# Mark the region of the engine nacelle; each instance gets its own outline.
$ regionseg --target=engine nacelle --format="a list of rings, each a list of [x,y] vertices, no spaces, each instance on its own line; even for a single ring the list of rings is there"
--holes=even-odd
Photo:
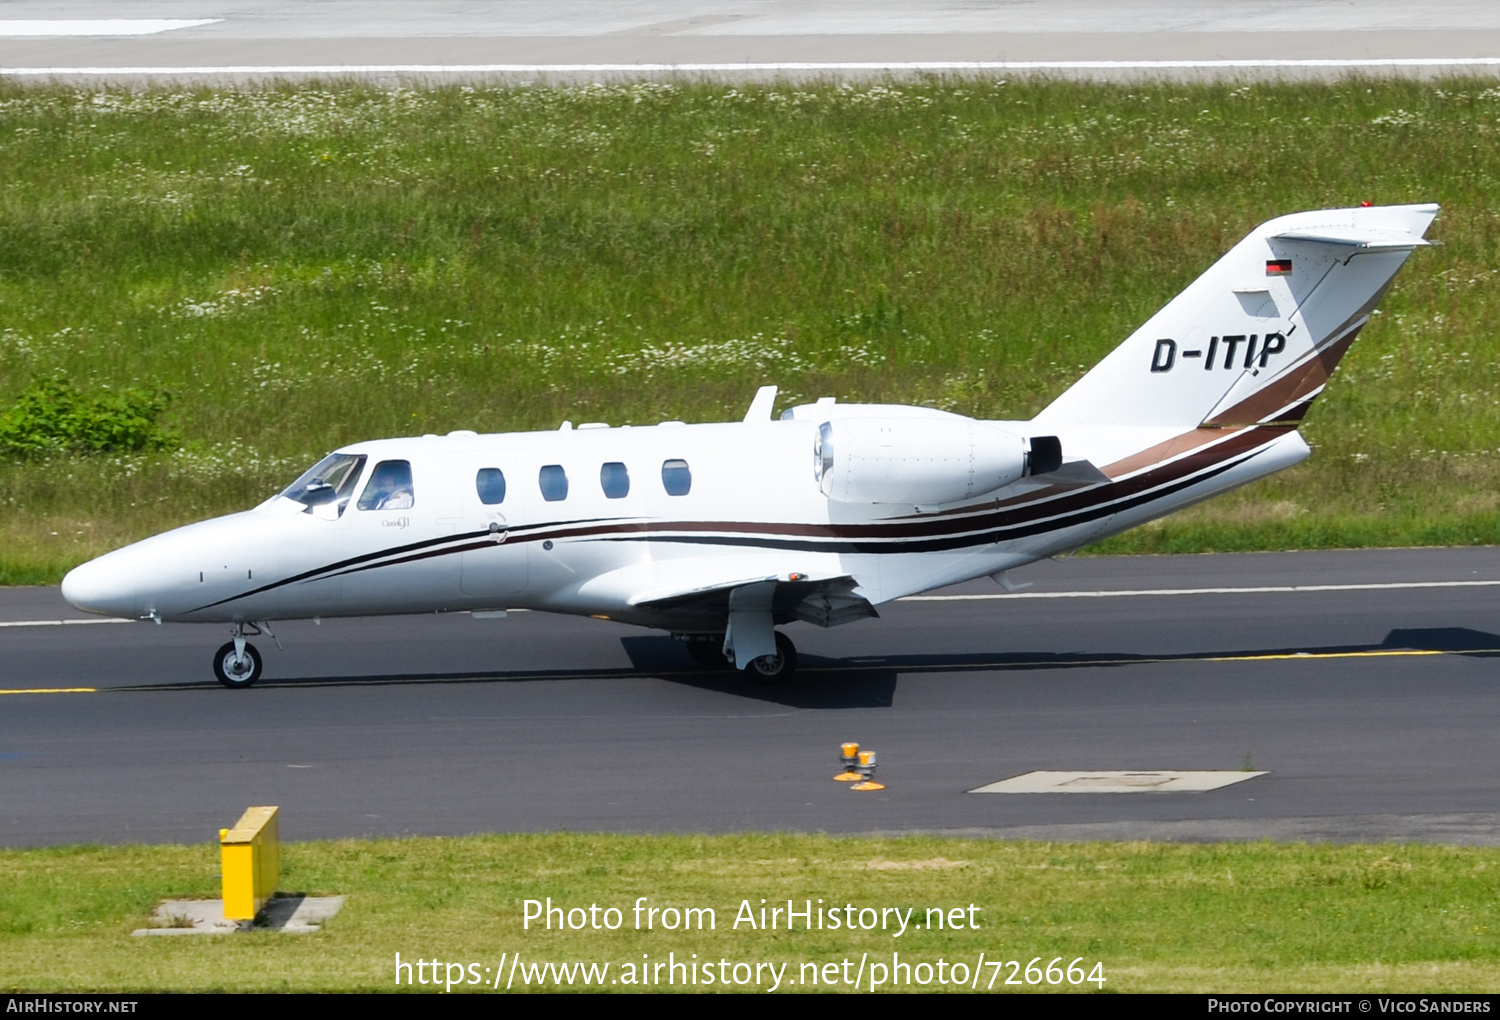
[[[821,424],[814,446],[814,473],[823,493],[831,499],[851,503],[908,503],[921,506],[959,502],[1006,486],[1029,474],[1056,469],[1061,460],[1060,445],[1039,440],[1035,468],[1028,471],[1032,444],[1021,436],[966,418],[838,418]]]

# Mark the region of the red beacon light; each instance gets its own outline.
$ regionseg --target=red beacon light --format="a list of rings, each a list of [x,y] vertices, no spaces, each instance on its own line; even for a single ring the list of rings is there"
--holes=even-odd
[[[1371,207],[1372,203],[1366,199],[1365,201],[1361,201],[1360,206],[1363,207]]]

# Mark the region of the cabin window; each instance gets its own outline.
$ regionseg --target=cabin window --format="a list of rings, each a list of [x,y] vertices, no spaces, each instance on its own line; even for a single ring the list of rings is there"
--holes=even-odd
[[[625,464],[618,462],[610,462],[602,465],[600,473],[601,486],[607,498],[614,499],[625,498],[628,494],[630,485],[628,471]]]
[[[357,504],[360,510],[394,510],[411,508],[414,503],[414,493],[410,463],[404,459],[379,462],[374,469]]]
[[[689,493],[692,481],[690,469],[686,461],[681,459],[669,459],[664,462],[662,468],[662,482],[667,494],[674,496],[683,496]]]
[[[285,497],[303,504],[307,513],[313,513],[315,507],[329,506],[329,510],[320,512],[319,516],[340,517],[354,490],[366,460],[366,456],[334,453],[323,459],[306,472],[281,494]]]
[[[485,505],[496,505],[503,502],[506,494],[506,484],[502,471],[497,468],[480,468],[476,476],[476,490],[481,503]]]
[[[568,480],[564,468],[559,465],[546,465],[540,468],[539,477],[539,485],[544,501],[560,501],[566,499],[568,492]]]

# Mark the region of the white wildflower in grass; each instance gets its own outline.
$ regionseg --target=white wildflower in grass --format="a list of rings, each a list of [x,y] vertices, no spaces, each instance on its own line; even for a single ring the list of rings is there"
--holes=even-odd
[[[218,317],[248,308],[277,292],[270,284],[243,288],[229,288],[211,298],[199,301],[187,300],[182,301],[164,311],[169,315],[189,318]]]
[[[238,440],[231,440],[209,446],[186,446],[172,452],[166,462],[170,475],[210,481],[227,477],[260,477],[284,475],[302,469],[314,454],[303,456],[279,457],[269,456]],[[148,458],[138,456],[133,458],[118,458],[116,462],[128,473],[139,472],[148,462]]]
[[[0,330],[0,348],[8,355],[30,358],[36,354],[33,340],[26,335],[12,328],[7,327]]]

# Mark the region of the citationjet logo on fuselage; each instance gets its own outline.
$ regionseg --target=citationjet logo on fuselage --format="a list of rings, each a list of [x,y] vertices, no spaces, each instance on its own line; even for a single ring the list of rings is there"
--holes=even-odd
[[[1227,370],[1248,370],[1256,367],[1267,368],[1270,358],[1285,351],[1287,339],[1281,332],[1267,333],[1263,338],[1259,334],[1211,336],[1207,348],[1179,349],[1176,340],[1164,338],[1156,342],[1150,369],[1154,373],[1168,372],[1174,368],[1179,358],[1201,360],[1204,370],[1214,370],[1217,366]]]

